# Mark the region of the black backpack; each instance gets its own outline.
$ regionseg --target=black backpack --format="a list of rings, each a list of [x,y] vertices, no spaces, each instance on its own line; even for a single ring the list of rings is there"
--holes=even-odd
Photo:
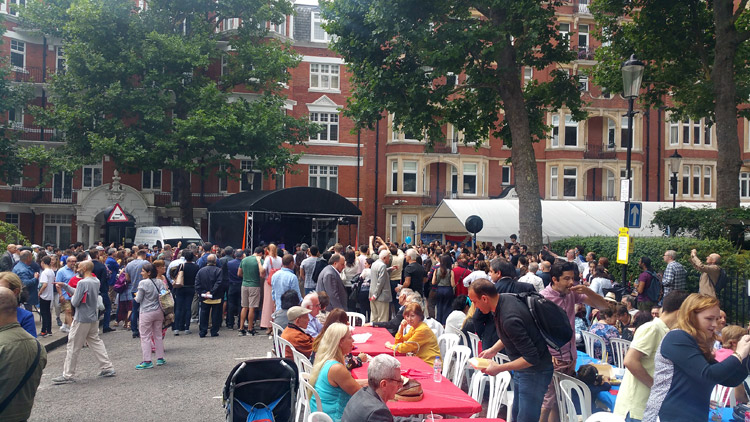
[[[653,271],[646,271],[651,277],[651,281],[644,293],[652,302],[657,303],[661,297],[663,290],[663,286],[661,281],[661,277]]]
[[[317,284],[319,276],[323,269],[328,265],[327,261],[322,258],[320,258],[316,261],[313,273],[313,281]]]
[[[709,279],[713,286],[715,291],[716,296],[717,295],[725,288],[728,283],[728,277],[724,269],[720,269],[720,273],[718,277],[718,279],[714,284],[709,275]]]
[[[548,346],[561,353],[561,348],[571,341],[574,334],[573,327],[571,327],[569,318],[565,311],[553,302],[548,300],[543,296],[535,292],[514,293],[513,295],[527,305],[535,324]]]

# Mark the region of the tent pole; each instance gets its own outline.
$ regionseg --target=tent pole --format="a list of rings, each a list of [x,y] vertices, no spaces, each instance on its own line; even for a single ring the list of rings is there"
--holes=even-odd
[[[249,241],[250,249],[253,250],[254,250],[254,227],[255,223],[254,216],[254,211],[251,215],[252,223],[250,229],[250,237]]]
[[[358,249],[359,245],[358,243],[359,239],[360,227],[360,217],[357,217],[357,226],[355,244],[355,249]]]

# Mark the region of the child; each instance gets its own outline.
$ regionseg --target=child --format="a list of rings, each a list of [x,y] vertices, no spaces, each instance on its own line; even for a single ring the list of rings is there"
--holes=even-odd
[[[578,369],[576,378],[585,383],[588,387],[590,391],[592,414],[601,411],[606,411],[595,407],[596,398],[601,391],[608,391],[612,388],[608,380],[605,380],[603,376],[599,374],[597,368],[589,364],[585,364]],[[577,396],[575,393],[573,399],[577,412],[580,413],[580,404]]]

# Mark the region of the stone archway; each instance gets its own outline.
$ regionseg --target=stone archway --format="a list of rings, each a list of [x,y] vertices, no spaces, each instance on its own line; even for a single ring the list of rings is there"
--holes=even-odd
[[[119,184],[119,177],[116,173],[111,184],[105,184],[91,190],[77,207],[77,226],[78,240],[88,245],[105,238],[107,226],[103,226],[101,214],[107,210],[111,210],[115,203],[119,203],[125,212],[136,220],[137,226],[144,226],[153,225],[155,220],[154,208],[148,204],[147,199],[137,190],[131,186]]]

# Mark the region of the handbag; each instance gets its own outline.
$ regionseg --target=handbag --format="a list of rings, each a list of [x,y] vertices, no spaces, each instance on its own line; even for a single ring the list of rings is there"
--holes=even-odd
[[[268,273],[267,276],[266,281],[269,286],[273,285],[272,284],[272,276],[282,268],[273,268],[273,259],[270,260],[271,268]]]
[[[172,296],[170,292],[165,288],[159,289],[154,280],[150,279],[156,288],[159,295],[159,303],[162,310],[165,316],[169,315],[174,313],[174,301]]]
[[[28,369],[19,383],[16,387],[3,401],[0,405],[0,414],[3,413],[8,406],[18,393],[21,390],[38,366],[40,358],[41,352],[41,346],[38,340],[35,339],[37,346],[37,353],[35,358],[32,364]]]
[[[184,265],[180,265],[177,275],[173,284],[173,288],[180,288],[184,287]]]

